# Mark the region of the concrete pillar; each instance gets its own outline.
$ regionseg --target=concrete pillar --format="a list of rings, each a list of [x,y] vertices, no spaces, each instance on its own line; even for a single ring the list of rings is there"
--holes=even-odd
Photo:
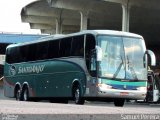
[[[56,34],[61,34],[62,32],[62,20],[58,18],[56,18]]]
[[[130,6],[127,4],[122,4],[122,15],[123,13],[122,18],[122,31],[130,32],[129,31],[129,24],[130,10]]]
[[[81,19],[80,27],[80,31],[83,30],[87,30],[88,22],[88,12],[84,11],[80,11]]]

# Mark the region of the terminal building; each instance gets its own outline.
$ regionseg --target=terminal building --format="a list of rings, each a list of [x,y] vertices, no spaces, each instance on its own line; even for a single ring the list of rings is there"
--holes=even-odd
[[[28,23],[31,29],[39,29],[42,34],[66,34],[80,31],[89,29],[90,30],[96,29],[117,30],[135,33],[143,36],[147,46],[147,49],[151,49],[156,54],[157,64],[156,68],[160,68],[160,41],[159,36],[160,32],[159,27],[160,29],[160,14],[159,16],[160,8],[159,6],[160,2],[159,0],[66,0],[33,0],[32,2],[24,6],[21,10],[21,18],[22,22]],[[32,38],[36,38],[36,36],[29,37],[25,35],[18,35],[16,34],[11,37],[6,36],[9,40],[6,44],[3,39],[5,38],[5,34],[1,34],[2,39],[0,41],[1,49],[0,54],[4,54],[5,48],[8,44],[12,43],[16,43],[19,41],[23,42],[22,37],[28,40]],[[9,39],[13,37],[17,39]]]
[[[66,34],[80,31],[88,29],[90,30],[97,29],[117,30],[130,32],[142,35],[144,38],[148,49],[151,49],[156,55],[158,68],[160,63],[160,41],[159,37],[160,31],[160,14],[159,16],[160,8],[159,6],[160,2],[159,0],[34,0],[32,2],[22,8],[21,12],[21,16],[22,22],[29,23],[31,29],[39,29],[42,33],[53,34]]]

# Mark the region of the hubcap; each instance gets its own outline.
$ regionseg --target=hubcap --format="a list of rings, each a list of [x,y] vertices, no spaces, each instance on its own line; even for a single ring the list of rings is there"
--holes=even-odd
[[[27,94],[27,90],[25,90],[24,93],[24,101],[27,101],[27,96],[28,98]]]
[[[78,102],[79,100],[80,93],[79,89],[76,89],[75,94],[75,101]]]
[[[20,100],[20,90],[18,90],[16,95],[16,99],[19,100]]]

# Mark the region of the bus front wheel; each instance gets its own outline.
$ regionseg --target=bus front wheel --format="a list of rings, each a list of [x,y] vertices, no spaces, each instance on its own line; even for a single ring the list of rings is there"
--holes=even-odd
[[[118,107],[123,107],[125,100],[126,99],[122,99],[118,98],[114,100],[114,105]]]
[[[75,104],[79,104],[83,105],[85,101],[82,97],[81,94],[82,94],[81,91],[80,85],[76,85],[74,88],[74,94],[73,92]]]

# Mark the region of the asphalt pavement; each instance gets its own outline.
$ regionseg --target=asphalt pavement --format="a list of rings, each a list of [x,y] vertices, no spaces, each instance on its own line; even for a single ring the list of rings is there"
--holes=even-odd
[[[3,94],[3,89],[1,89],[0,92],[0,120],[52,120],[160,120],[160,105],[158,104],[152,104],[152,105],[140,103],[128,102],[125,103],[124,107],[115,107],[113,103],[97,102],[92,102],[86,101],[84,105],[76,105],[71,101],[67,104],[51,103],[48,101],[32,102],[16,101],[13,97],[12,99],[4,97]]]

